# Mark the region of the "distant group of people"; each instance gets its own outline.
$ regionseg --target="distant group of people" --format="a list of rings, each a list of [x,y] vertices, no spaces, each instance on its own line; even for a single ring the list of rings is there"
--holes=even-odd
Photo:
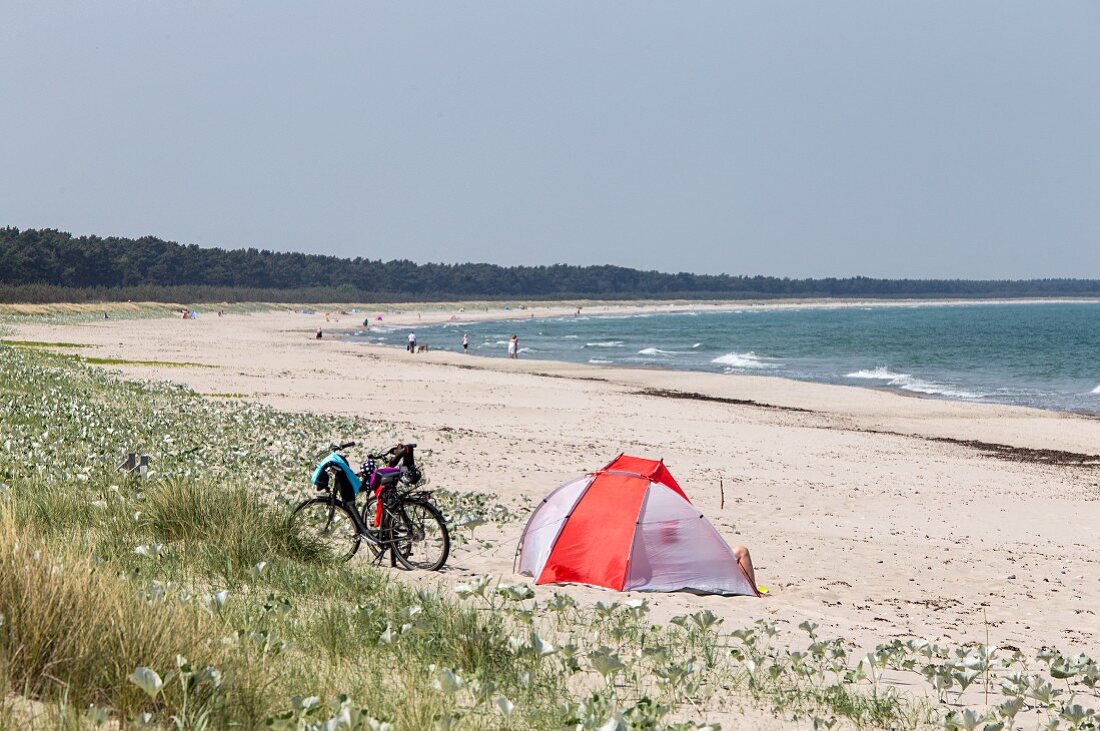
[[[181,308],[181,319],[197,319],[200,314],[196,311],[185,308]],[[226,314],[222,309],[216,312],[218,317],[222,317]],[[109,314],[105,310],[104,315],[104,319],[109,319]]]
[[[429,352],[429,346],[425,344],[418,344],[415,331],[410,331],[408,336],[406,350],[411,353]],[[517,335],[512,335],[507,345],[507,354],[510,359],[517,359],[519,350]],[[464,332],[461,341],[462,353],[469,355],[469,334]]]

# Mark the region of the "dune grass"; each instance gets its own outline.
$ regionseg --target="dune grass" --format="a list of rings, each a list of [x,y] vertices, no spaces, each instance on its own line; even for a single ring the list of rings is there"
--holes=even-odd
[[[33,698],[64,698],[80,708],[92,704],[111,707],[128,716],[145,706],[141,691],[125,679],[138,666],[174,667],[176,655],[183,655],[204,666],[219,667],[226,663],[222,647],[208,642],[204,615],[198,608],[181,604],[167,604],[152,611],[125,579],[88,561],[78,547],[49,540],[33,529],[20,527],[11,511],[0,512],[0,606],[4,607],[5,621],[0,631],[0,654],[4,659],[8,688],[17,688]],[[192,709],[199,714],[214,712],[212,705],[220,700],[211,686],[192,695]],[[181,689],[171,685],[158,698],[159,707],[175,715],[181,714]]]
[[[243,486],[228,488],[218,483],[170,479],[159,482],[126,484],[117,490],[94,479],[67,493],[49,490],[38,480],[9,487],[0,508],[0,603],[5,615],[0,642],[7,687],[36,700],[105,709],[131,721],[148,712],[162,721],[186,715],[188,728],[204,719],[214,727],[251,728],[303,715],[294,698],[338,699],[347,693],[377,716],[410,728],[427,728],[453,711],[447,698],[431,690],[428,666],[433,663],[471,673],[518,699],[553,690],[556,681],[550,673],[538,674],[537,683],[521,686],[503,622],[430,592],[419,592],[376,571],[336,564],[317,547],[304,544],[287,532],[285,512],[255,500]],[[149,668],[163,680],[163,689],[152,697],[127,678],[140,668]],[[556,727],[544,718],[532,718],[517,726]],[[183,683],[178,656],[185,658],[192,675]]]

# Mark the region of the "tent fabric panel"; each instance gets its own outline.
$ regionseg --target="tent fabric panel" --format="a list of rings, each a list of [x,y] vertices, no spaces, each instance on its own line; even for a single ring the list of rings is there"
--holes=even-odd
[[[530,576],[536,576],[540,574],[563,525],[576,504],[593,479],[593,475],[585,475],[565,483],[545,498],[536,509],[527,523],[520,544],[519,573]]]
[[[642,507],[631,554],[629,574],[624,585],[625,590],[650,591],[672,591],[687,589],[731,595],[757,595],[729,546],[706,519],[691,504],[684,501],[668,487],[653,483]]]
[[[566,522],[536,583],[583,583],[621,590],[626,579],[626,572],[640,508],[650,482],[647,478],[631,475],[601,473],[594,479]]]
[[[605,471],[616,471],[633,472],[649,478],[653,481],[667,486],[677,493],[686,500],[690,501],[662,461],[646,459],[622,454],[605,467]]]

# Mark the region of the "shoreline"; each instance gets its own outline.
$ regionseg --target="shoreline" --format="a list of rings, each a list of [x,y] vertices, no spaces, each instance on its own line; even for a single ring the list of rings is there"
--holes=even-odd
[[[898,390],[861,383],[832,383],[757,373],[728,373],[668,368],[659,364],[604,365],[562,360],[526,358],[512,360],[502,357],[467,355],[445,349],[410,355],[399,346],[333,339],[338,345],[371,353],[372,358],[418,365],[491,373],[520,373],[530,376],[605,384],[633,389],[630,394],[647,397],[699,401],[757,409],[820,416],[866,414],[868,398],[887,411],[913,411],[915,416],[950,417],[965,422],[980,421],[992,424],[1000,420],[1094,424],[1100,438],[1100,414],[995,402],[979,402]],[[1087,460],[1099,457],[1096,443],[1088,439],[1063,450],[1047,442],[1014,444],[1012,438],[971,438],[964,432],[897,431],[872,429],[871,433],[965,445],[980,445],[988,450],[1005,449],[1032,452],[1060,452]]]
[[[871,390],[907,397],[969,404],[1010,406],[1071,415],[1087,419],[1100,419],[1100,397],[1089,403],[1089,395],[1100,394],[1100,386],[1076,393],[1079,403],[1064,402],[1060,397],[1073,395],[1051,392],[1045,402],[1037,397],[1031,404],[997,396],[997,389],[1007,385],[1000,383],[987,384],[973,395],[957,391],[955,387],[928,383],[925,390],[889,383],[879,383],[836,373],[813,376],[781,375],[745,370],[731,372],[710,368],[704,362],[676,365],[665,362],[642,363],[600,362],[589,360],[586,364],[599,368],[627,368],[645,370],[664,370],[740,376],[767,377],[785,380]],[[847,309],[1033,305],[1052,304],[1100,304],[1100,299],[1078,299],[986,300],[963,300],[941,301],[915,300],[896,302],[854,300],[776,303],[749,306],[724,303],[668,303],[661,305],[628,304],[604,307],[594,311],[584,310],[578,320],[611,320],[660,315],[763,311],[834,310]],[[332,333],[342,341],[358,345],[399,348],[399,344],[366,342],[359,336],[370,333],[391,333],[399,329],[435,328],[492,323],[521,322],[569,322],[571,313],[562,309],[545,312],[534,310],[496,312],[484,309],[475,313],[415,312],[417,319],[413,322],[412,313],[404,312],[379,323],[365,321],[356,328],[337,327]],[[547,356],[545,351],[537,358],[551,362],[584,363],[575,359]],[[471,351],[470,356],[493,359],[497,357]],[[460,352],[445,346],[442,352]]]
[[[627,370],[701,374],[732,378],[746,377],[859,390],[892,395],[908,399],[969,405],[974,406],[1004,407],[1056,414],[1090,420],[1100,421],[1100,406],[1094,411],[1079,409],[1063,409],[990,400],[983,401],[952,397],[944,394],[928,393],[865,383],[836,382],[762,373],[727,373],[697,369],[675,368],[657,363],[648,364],[584,363],[575,361],[525,357],[521,359],[526,363],[545,364],[562,363],[600,370],[616,371]],[[344,330],[336,341],[349,344],[355,347],[383,349],[387,352],[407,352],[398,346],[352,340],[354,333]],[[489,356],[474,354],[465,355],[452,350],[437,350],[430,352],[460,355],[464,358],[477,358],[489,361],[507,360],[499,356]],[[777,406],[769,404],[753,404],[765,408],[776,408],[798,411],[806,410],[797,407]],[[702,399],[714,399],[718,397],[699,395]],[[413,357],[419,357],[425,354],[417,354]],[[736,399],[728,402],[738,403]]]

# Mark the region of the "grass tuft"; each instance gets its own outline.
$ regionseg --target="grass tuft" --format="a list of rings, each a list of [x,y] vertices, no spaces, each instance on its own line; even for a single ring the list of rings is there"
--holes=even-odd
[[[186,656],[193,662],[221,666],[226,662],[220,647],[209,642],[208,620],[197,608],[180,604],[148,605],[126,580],[108,567],[97,566],[82,553],[59,546],[31,528],[19,527],[10,508],[0,508],[0,601],[5,617],[0,633],[0,650],[8,688],[19,689],[30,697],[61,701],[81,708],[91,703],[116,709],[125,715],[154,707],[178,712],[183,697],[170,687],[153,703],[126,678],[139,666],[174,667],[176,655]],[[202,706],[216,702],[216,695],[208,692],[190,700]]]
[[[207,481],[189,480],[176,478],[164,481],[145,494],[143,523],[155,540],[169,543],[180,542],[184,551],[198,550],[200,562],[209,570],[217,569],[234,578],[241,577],[258,563],[276,558],[285,558],[311,564],[325,564],[328,555],[321,546],[309,544],[289,529],[286,513],[270,504],[259,500],[254,492],[240,486],[224,488]]]

